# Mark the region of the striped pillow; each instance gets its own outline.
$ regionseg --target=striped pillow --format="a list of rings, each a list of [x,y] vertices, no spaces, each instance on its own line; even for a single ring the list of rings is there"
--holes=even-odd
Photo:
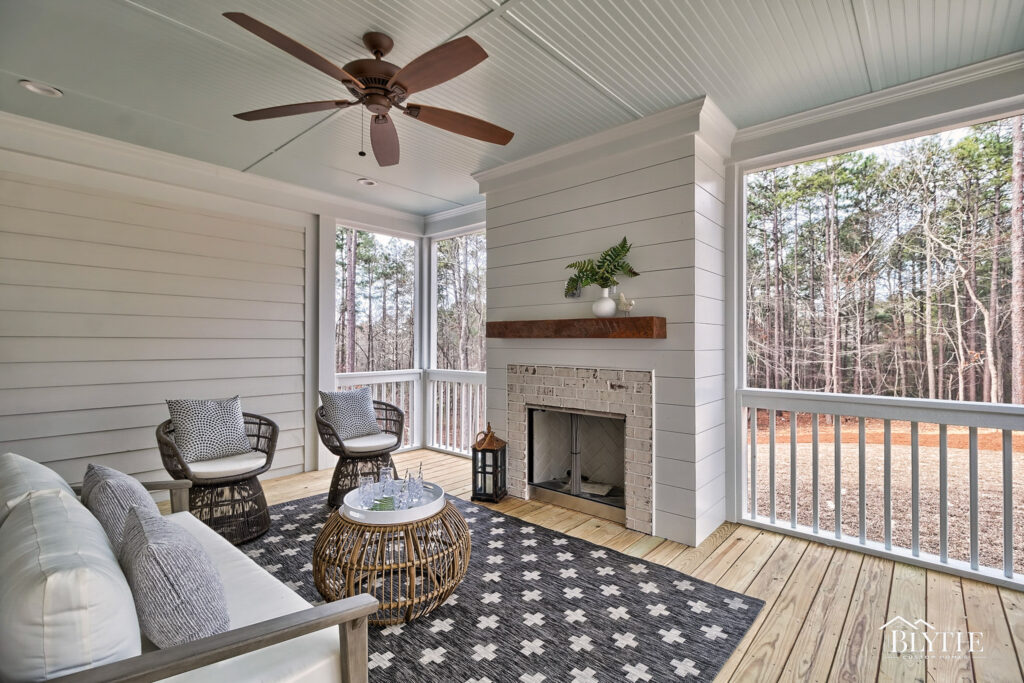
[[[129,511],[125,522],[119,559],[133,594],[141,630],[152,643],[161,648],[172,647],[229,630],[230,622],[224,590],[218,570],[200,543],[184,529],[160,516],[158,512],[139,506]]]

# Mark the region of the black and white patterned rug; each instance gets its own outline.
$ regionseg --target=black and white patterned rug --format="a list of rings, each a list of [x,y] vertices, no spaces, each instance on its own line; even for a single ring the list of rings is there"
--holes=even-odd
[[[550,683],[645,682],[712,680],[756,618],[764,602],[639,559],[454,498],[452,500],[472,529],[472,554],[468,574],[446,604],[410,624],[369,628],[370,681],[486,683]],[[243,551],[311,603],[323,602],[313,583],[311,557],[314,540],[328,513],[325,494],[270,507],[272,526],[266,536],[241,546]]]

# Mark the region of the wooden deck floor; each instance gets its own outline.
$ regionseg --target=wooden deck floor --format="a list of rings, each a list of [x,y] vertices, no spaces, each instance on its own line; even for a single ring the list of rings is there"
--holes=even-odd
[[[718,681],[874,681],[1024,681],[1024,593],[1009,590],[746,526],[726,523],[697,548],[624,529],[622,525],[556,506],[509,498],[492,507],[498,511],[635,556],[765,600],[766,606],[749,633],[719,675]],[[970,657],[914,659],[884,653],[882,624],[897,615],[912,621],[923,617],[939,631],[981,631],[983,652]],[[466,459],[425,450],[402,453],[395,458],[400,473],[423,462],[425,477],[440,484],[452,495],[469,498],[471,465]],[[270,504],[326,492],[330,479],[330,470],[264,481]]]

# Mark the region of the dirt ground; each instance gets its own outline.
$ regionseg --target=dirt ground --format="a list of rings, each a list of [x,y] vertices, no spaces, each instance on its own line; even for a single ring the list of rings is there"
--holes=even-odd
[[[1001,436],[998,431],[992,430],[979,447],[979,556],[982,565],[1002,568],[1003,502]],[[949,557],[969,561],[969,458],[964,430],[962,447],[950,429],[948,458],[948,523]],[[919,438],[920,496],[920,545],[922,552],[939,553],[939,476],[937,427],[932,431],[922,424]],[[892,537],[894,546],[911,548],[911,462],[909,427],[904,430],[894,423],[892,457]],[[866,515],[866,535],[869,540],[884,542],[884,451],[880,421],[877,429],[868,430],[865,473]],[[844,422],[841,440],[841,462],[842,528],[845,535],[858,536],[858,489],[859,485],[857,428],[855,420],[849,430]],[[822,530],[835,531],[833,427],[821,425],[819,433],[819,526]],[[797,522],[809,526],[812,520],[812,450],[809,421],[805,430],[801,424],[797,439]],[[784,522],[791,520],[789,424],[776,427],[776,518]],[[1024,441],[1015,441],[1013,467],[1015,483],[1013,501],[1014,537],[1014,563],[1016,571],[1024,571]],[[769,456],[767,423],[758,431],[758,514],[769,515]]]
[[[1002,451],[1002,431],[994,429],[978,429],[979,450]],[[865,420],[865,443],[884,445],[884,420],[870,418]],[[939,447],[939,424],[919,423],[919,446],[924,447]],[[947,443],[949,448],[968,449],[969,431],[967,427],[949,426],[947,430]],[[797,419],[797,443],[812,443],[813,427],[810,414],[799,413]],[[911,445],[910,422],[893,421],[891,439],[893,445]],[[776,443],[789,445],[790,429],[789,413],[779,412],[776,416]],[[856,444],[858,440],[858,418],[843,418],[841,442]],[[833,444],[834,425],[827,422],[827,416],[819,415],[819,444]],[[769,434],[769,412],[761,409],[758,413],[758,443],[767,443]],[[1014,451],[1024,453],[1024,431],[1014,432]]]

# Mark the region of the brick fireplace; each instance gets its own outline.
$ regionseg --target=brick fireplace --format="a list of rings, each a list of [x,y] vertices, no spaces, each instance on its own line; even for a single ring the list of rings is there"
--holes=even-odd
[[[653,487],[653,373],[648,370],[631,370],[543,365],[527,365],[509,364],[507,369],[508,424],[509,436],[508,458],[509,494],[524,498],[530,498],[528,474],[528,411],[532,408],[551,408],[624,417],[624,449],[625,524],[629,529],[652,534]]]

